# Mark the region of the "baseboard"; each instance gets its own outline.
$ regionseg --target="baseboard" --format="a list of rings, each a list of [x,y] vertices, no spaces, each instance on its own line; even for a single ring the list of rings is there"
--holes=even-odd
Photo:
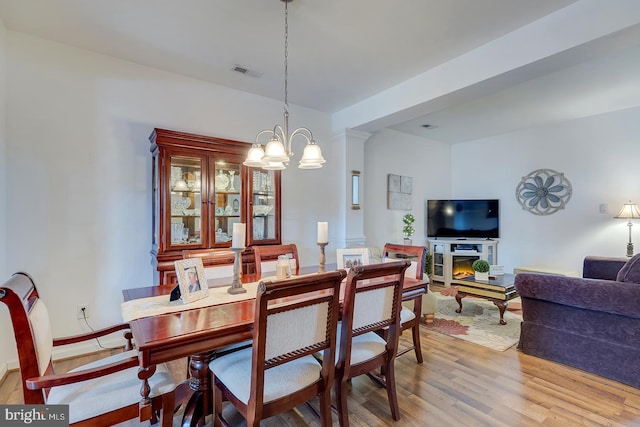
[[[8,365],[9,364],[5,362],[1,364],[0,365],[0,384],[2,384],[6,378],[9,372]]]

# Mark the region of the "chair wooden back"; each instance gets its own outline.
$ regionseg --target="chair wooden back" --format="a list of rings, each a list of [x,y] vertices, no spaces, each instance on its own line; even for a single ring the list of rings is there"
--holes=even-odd
[[[182,254],[183,259],[196,258],[201,258],[203,263],[204,268],[207,279],[211,279],[229,277],[233,277],[233,266],[235,258],[235,253],[227,249],[202,249],[198,250],[183,250]]]
[[[288,255],[290,260],[294,260],[295,264],[295,267],[292,266],[292,274],[297,275],[299,274],[299,261],[297,247],[295,244],[285,244],[281,245],[275,245],[253,246],[255,262],[256,276],[256,281],[263,277],[266,273],[275,272],[275,265],[279,255]]]
[[[8,307],[16,342],[25,404],[45,404],[45,396],[41,390],[29,390],[26,386],[26,379],[53,373],[51,358],[53,347],[53,340],[49,317],[46,307],[40,299],[33,279],[27,273],[19,272],[12,275],[9,280],[0,287],[0,300]]]
[[[253,356],[251,378],[251,395],[249,401],[261,406],[263,402],[264,376],[266,370],[321,351],[324,357],[322,365],[321,377],[316,383],[282,403],[294,407],[331,388],[334,376],[337,326],[340,307],[340,286],[347,273],[343,270],[320,274],[303,276],[283,281],[268,281],[260,283],[256,300],[255,325],[253,340]],[[277,406],[272,409],[260,408],[263,419],[283,409]]]
[[[348,372],[351,362],[351,344],[352,338],[369,332],[374,332],[388,327],[387,343],[386,348],[387,358],[395,357],[400,331],[400,311],[405,270],[410,266],[409,260],[392,262],[353,267],[349,270],[344,293],[340,339],[339,346],[340,350],[337,368],[343,372],[345,377],[349,377]]]
[[[419,280],[423,280],[427,249],[425,246],[411,246],[386,243],[383,249],[382,258],[383,262],[387,262],[393,260],[407,259],[411,261],[411,265],[407,270],[406,274]]]

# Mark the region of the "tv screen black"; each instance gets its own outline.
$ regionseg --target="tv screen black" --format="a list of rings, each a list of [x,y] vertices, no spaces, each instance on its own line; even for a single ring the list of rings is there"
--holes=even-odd
[[[499,199],[483,199],[481,200],[427,200],[427,233],[428,237],[445,238],[499,238]]]

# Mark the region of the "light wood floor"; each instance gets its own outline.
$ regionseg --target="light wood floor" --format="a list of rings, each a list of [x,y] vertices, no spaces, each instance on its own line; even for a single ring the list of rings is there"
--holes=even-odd
[[[636,426],[640,426],[640,390],[566,366],[522,354],[514,348],[499,352],[421,328],[424,363],[418,366],[412,353],[406,354],[396,360],[397,385],[402,419],[394,423],[389,414],[386,392],[365,376],[353,379],[349,403],[351,426],[510,426]],[[320,425],[310,409],[304,406],[294,411],[266,420],[263,426],[289,426]],[[0,403],[22,403],[22,395],[17,372],[11,372],[0,387]],[[57,368],[63,370],[88,362],[92,357],[84,357],[58,363]],[[234,424],[245,425],[242,419],[230,406],[224,412]],[[173,365],[177,376],[183,375],[185,363],[181,361]],[[402,340],[405,345],[409,342],[409,332],[404,333]],[[126,425],[136,426],[137,421]],[[334,415],[334,426],[338,422]]]

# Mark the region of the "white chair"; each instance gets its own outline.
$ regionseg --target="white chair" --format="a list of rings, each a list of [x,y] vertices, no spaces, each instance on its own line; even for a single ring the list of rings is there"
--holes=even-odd
[[[0,287],[0,301],[8,306],[17,346],[22,386],[25,404],[69,405],[69,424],[76,426],[108,426],[139,417],[142,381],[138,377],[138,355],[136,350],[131,349],[131,332],[125,334],[129,341],[126,351],[79,367],[63,374],[55,374],[51,358],[54,347],[89,340],[129,328],[129,324],[121,324],[82,335],[64,338],[53,338],[47,308],[39,296],[33,279],[27,273],[16,273]],[[155,420],[155,411],[161,409],[162,426],[171,426],[173,421],[175,384],[169,372],[163,364],[156,366],[156,371],[149,379],[150,394],[149,413],[151,418]]]
[[[322,426],[331,426],[331,387],[334,376],[334,364],[336,344],[336,327],[339,313],[340,285],[346,274],[343,270],[299,277],[289,280],[260,282],[256,301],[253,347],[214,359],[209,365],[212,374],[214,418],[214,425],[227,424],[222,415],[223,400],[229,400],[245,418],[248,426],[259,426],[261,420],[294,408],[317,396],[320,400],[320,417]],[[325,356],[325,363],[319,364],[312,354],[319,351]]]
[[[284,244],[282,245],[261,245],[253,246],[256,274],[256,281],[270,274],[275,276],[277,259],[278,255],[288,255],[291,267],[291,273],[294,275],[299,275],[299,261],[297,247],[295,244]]]
[[[207,249],[203,250],[184,250],[182,253],[183,259],[196,258],[200,258],[202,259],[205,272],[207,279],[212,279],[229,277],[233,277],[233,266],[235,255],[232,251],[225,249]]]
[[[400,414],[396,391],[394,362],[396,357],[400,327],[400,311],[405,271],[410,264],[409,260],[352,267],[349,271],[345,287],[341,321],[338,328],[339,351],[336,364],[335,387],[337,410],[341,427],[349,426],[347,402],[347,384],[349,379],[364,374],[368,374],[378,381],[387,391],[392,418],[396,420],[400,420]],[[374,377],[370,373],[379,368],[382,379]],[[376,331],[388,328],[388,333],[381,337]],[[324,361],[324,355],[318,354],[315,356]]]
[[[423,280],[424,268],[427,248],[424,246],[413,246],[399,245],[387,243],[384,247],[382,255],[383,262],[387,262],[401,260],[410,260],[411,264],[406,270],[405,275],[419,280]],[[401,310],[401,331],[409,329],[412,331],[413,346],[402,351],[397,355],[401,355],[413,349],[418,363],[423,363],[423,358],[421,349],[419,324],[422,314],[422,302],[423,296],[421,292],[416,294],[403,295],[403,302],[413,302],[413,307],[409,308],[404,305]]]

